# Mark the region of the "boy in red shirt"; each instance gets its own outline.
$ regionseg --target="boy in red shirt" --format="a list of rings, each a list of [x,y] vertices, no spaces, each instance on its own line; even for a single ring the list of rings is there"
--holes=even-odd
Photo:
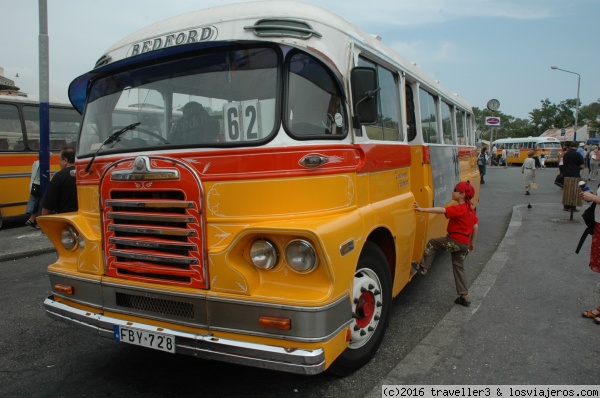
[[[478,218],[471,203],[475,193],[474,189],[469,182],[461,182],[453,189],[452,198],[458,204],[446,207],[420,208],[418,204],[414,202],[415,210],[419,212],[444,214],[448,220],[447,236],[431,239],[428,243],[425,250],[422,264],[413,263],[413,267],[423,275],[427,273],[437,253],[442,250],[450,251],[452,258],[453,271],[458,297],[455,301],[457,305],[470,306],[467,285],[467,278],[464,268],[464,262],[469,252],[474,250],[474,244],[478,229]]]

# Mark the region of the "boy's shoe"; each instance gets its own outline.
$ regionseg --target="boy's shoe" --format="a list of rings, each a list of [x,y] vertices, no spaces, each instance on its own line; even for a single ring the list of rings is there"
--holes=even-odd
[[[426,275],[428,270],[423,267],[422,266],[421,264],[416,262],[412,262],[411,264],[413,269],[418,272],[422,275],[424,276]]]
[[[471,302],[466,299],[462,296],[461,296],[456,299],[455,299],[454,303],[459,304],[463,306],[468,307],[471,305]]]

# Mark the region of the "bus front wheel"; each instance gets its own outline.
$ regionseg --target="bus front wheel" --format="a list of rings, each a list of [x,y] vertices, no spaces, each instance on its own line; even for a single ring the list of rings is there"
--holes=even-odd
[[[351,339],[347,348],[333,363],[328,370],[333,374],[339,376],[347,376],[366,364],[375,354],[383,339],[389,321],[391,301],[391,279],[390,270],[385,256],[379,247],[371,242],[367,242],[360,256],[354,277],[352,300],[353,320],[350,326]]]

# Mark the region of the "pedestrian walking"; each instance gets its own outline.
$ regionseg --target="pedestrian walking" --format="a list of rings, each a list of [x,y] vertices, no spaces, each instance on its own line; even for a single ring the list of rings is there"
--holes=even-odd
[[[479,153],[477,162],[480,174],[480,184],[485,184],[484,178],[486,174],[486,168],[488,157],[487,153],[488,149],[487,147],[483,147],[481,150],[480,155]]]
[[[413,268],[422,274],[426,275],[437,253],[444,250],[451,252],[454,280],[458,296],[454,303],[469,307],[471,303],[468,295],[467,276],[464,267],[464,262],[469,252],[473,251],[478,229],[478,218],[470,200],[475,196],[475,190],[469,182],[461,182],[455,186],[451,198],[458,203],[447,207],[422,208],[414,201],[414,207],[417,212],[444,214],[448,220],[447,235],[443,237],[431,239],[426,246],[422,262],[412,264]]]
[[[525,195],[530,195],[530,189],[534,189],[538,187],[535,178],[535,169],[536,171],[535,162],[532,155],[534,155],[531,150],[528,154],[528,158],[523,162],[522,169],[523,179],[525,187]]]
[[[507,167],[507,153],[505,148],[503,148],[501,152],[501,161],[504,165],[506,169]]]
[[[581,177],[580,172],[585,168],[583,156],[577,151],[579,145],[576,141],[572,141],[569,146],[569,149],[565,153],[563,157],[563,170],[562,168],[563,182],[564,186],[570,185],[569,186],[578,185],[579,180]],[[567,211],[577,212],[576,206],[572,205],[564,205],[564,210]],[[571,181],[568,185],[566,179],[570,178],[578,180],[574,182]],[[566,198],[564,196],[565,192],[563,192],[563,204]]]

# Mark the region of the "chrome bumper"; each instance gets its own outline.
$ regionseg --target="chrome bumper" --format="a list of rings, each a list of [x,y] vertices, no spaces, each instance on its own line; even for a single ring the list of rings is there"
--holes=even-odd
[[[203,335],[162,328],[159,332],[173,335],[176,339],[176,353],[195,356],[200,358],[299,374],[311,375],[321,373],[325,368],[325,357],[323,349],[309,350],[287,348],[220,338],[209,335]],[[98,334],[103,337],[114,339],[114,326],[119,325],[156,332],[158,328],[146,324],[131,322],[88,311],[83,311],[54,301],[52,297],[48,297],[44,302],[47,315],[56,320],[75,325]]]

